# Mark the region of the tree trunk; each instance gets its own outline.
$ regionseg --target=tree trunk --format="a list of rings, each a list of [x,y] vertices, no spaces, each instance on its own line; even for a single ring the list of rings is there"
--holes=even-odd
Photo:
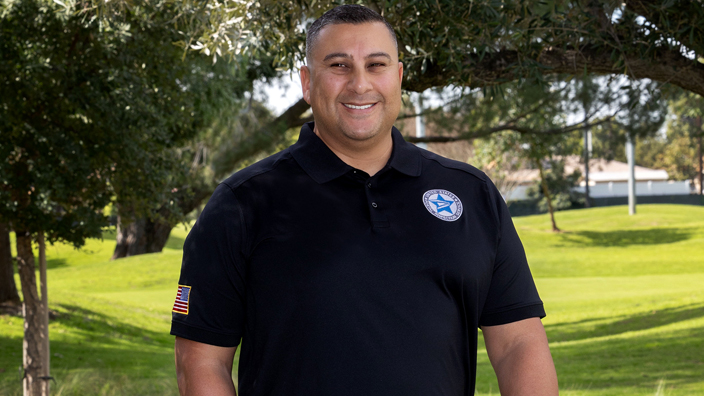
[[[116,248],[111,260],[126,257],[149,253],[156,253],[162,251],[170,235],[170,232],[173,227],[170,223],[162,220],[138,219],[129,223],[125,223],[125,216],[118,215],[116,243]]]
[[[126,222],[124,215],[117,215],[116,244],[116,248],[111,260],[146,253],[146,237],[144,231],[145,219],[138,219],[131,222]]]
[[[42,359],[41,394],[49,396],[50,392],[51,379],[50,372],[50,353],[49,330],[48,288],[46,250],[43,230],[38,235],[40,277],[41,299],[41,310],[42,328],[43,332],[42,337],[42,351],[41,349]]]
[[[11,307],[19,307],[21,302],[19,296],[18,291],[15,284],[9,230],[6,223],[0,223],[0,305],[7,305]]]
[[[554,210],[552,204],[551,195],[550,195],[542,164],[539,160],[535,161],[539,171],[540,180],[544,196],[547,202],[549,215],[551,220],[552,226],[552,232],[560,232],[560,230],[557,226],[554,216]]]
[[[702,117],[698,115],[697,120],[698,129],[697,127],[698,135],[698,168],[699,172],[698,176],[699,180],[699,195],[704,195],[704,158],[702,150],[702,138],[704,135],[704,130],[702,130]]]
[[[584,145],[585,167],[585,208],[590,208],[590,187],[589,182],[590,182],[589,178],[590,164],[590,141],[589,130],[584,130]]]
[[[46,333],[44,326],[49,321],[42,318],[42,313],[49,314],[43,310],[42,303],[37,290],[34,256],[33,257],[31,234],[26,231],[16,230],[17,259],[23,297],[24,334],[23,347],[23,363],[24,371],[23,384],[24,396],[40,396],[49,394],[43,392],[47,390],[43,383],[49,379],[42,379],[44,372],[44,365],[48,358],[43,355],[44,338]]]
[[[164,206],[157,211],[153,219],[139,218],[130,222],[126,219],[135,218],[134,214],[124,207],[118,208],[116,246],[114,253],[110,260],[142,254],[161,252],[169,238],[171,230],[179,222],[173,221],[171,212],[168,206]],[[209,197],[212,191],[206,188],[190,186],[178,189],[179,193],[175,194],[173,199],[179,207],[180,213],[187,214],[199,207],[204,200]],[[165,219],[172,219],[171,223]]]

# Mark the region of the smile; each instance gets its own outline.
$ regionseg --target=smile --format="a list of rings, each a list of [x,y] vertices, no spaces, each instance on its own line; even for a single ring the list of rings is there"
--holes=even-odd
[[[367,109],[373,106],[374,104],[363,105],[359,106],[355,105],[342,103],[343,105],[344,106],[351,109],[358,109],[362,110],[363,109]]]

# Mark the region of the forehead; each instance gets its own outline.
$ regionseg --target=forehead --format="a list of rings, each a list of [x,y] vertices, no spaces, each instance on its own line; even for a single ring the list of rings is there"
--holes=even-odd
[[[395,43],[386,25],[380,22],[369,22],[371,23],[353,24],[330,24],[321,29],[313,47],[313,57],[317,59],[321,59],[331,52],[349,53],[351,56],[353,52],[385,52],[393,57],[397,57],[397,51]]]

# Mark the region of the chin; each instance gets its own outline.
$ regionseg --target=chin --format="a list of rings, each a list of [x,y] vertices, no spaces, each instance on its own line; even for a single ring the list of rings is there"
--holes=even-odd
[[[377,125],[351,125],[341,125],[340,128],[343,134],[347,137],[354,140],[362,141],[371,139],[378,135],[381,131],[381,127]]]
[[[363,141],[371,139],[378,135],[379,131],[375,129],[373,130],[359,130],[343,129],[343,134],[349,138],[353,140]]]

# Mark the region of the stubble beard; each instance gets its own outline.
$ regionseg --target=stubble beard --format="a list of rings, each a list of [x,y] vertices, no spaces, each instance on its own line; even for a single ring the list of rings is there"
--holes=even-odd
[[[336,124],[338,130],[348,139],[360,142],[369,141],[379,136],[390,132],[396,117],[391,118],[387,113],[390,110],[387,108],[383,108],[382,115],[377,118],[367,126],[358,128],[345,121],[342,117],[338,117]],[[386,107],[387,103],[382,99],[377,101],[377,106],[382,106]]]
[[[357,141],[361,142],[366,141],[373,139],[379,135],[382,131],[383,127],[383,120],[379,120],[369,127],[362,129],[356,129],[347,123],[340,119],[339,119],[337,123],[337,127],[345,137],[351,140]]]

